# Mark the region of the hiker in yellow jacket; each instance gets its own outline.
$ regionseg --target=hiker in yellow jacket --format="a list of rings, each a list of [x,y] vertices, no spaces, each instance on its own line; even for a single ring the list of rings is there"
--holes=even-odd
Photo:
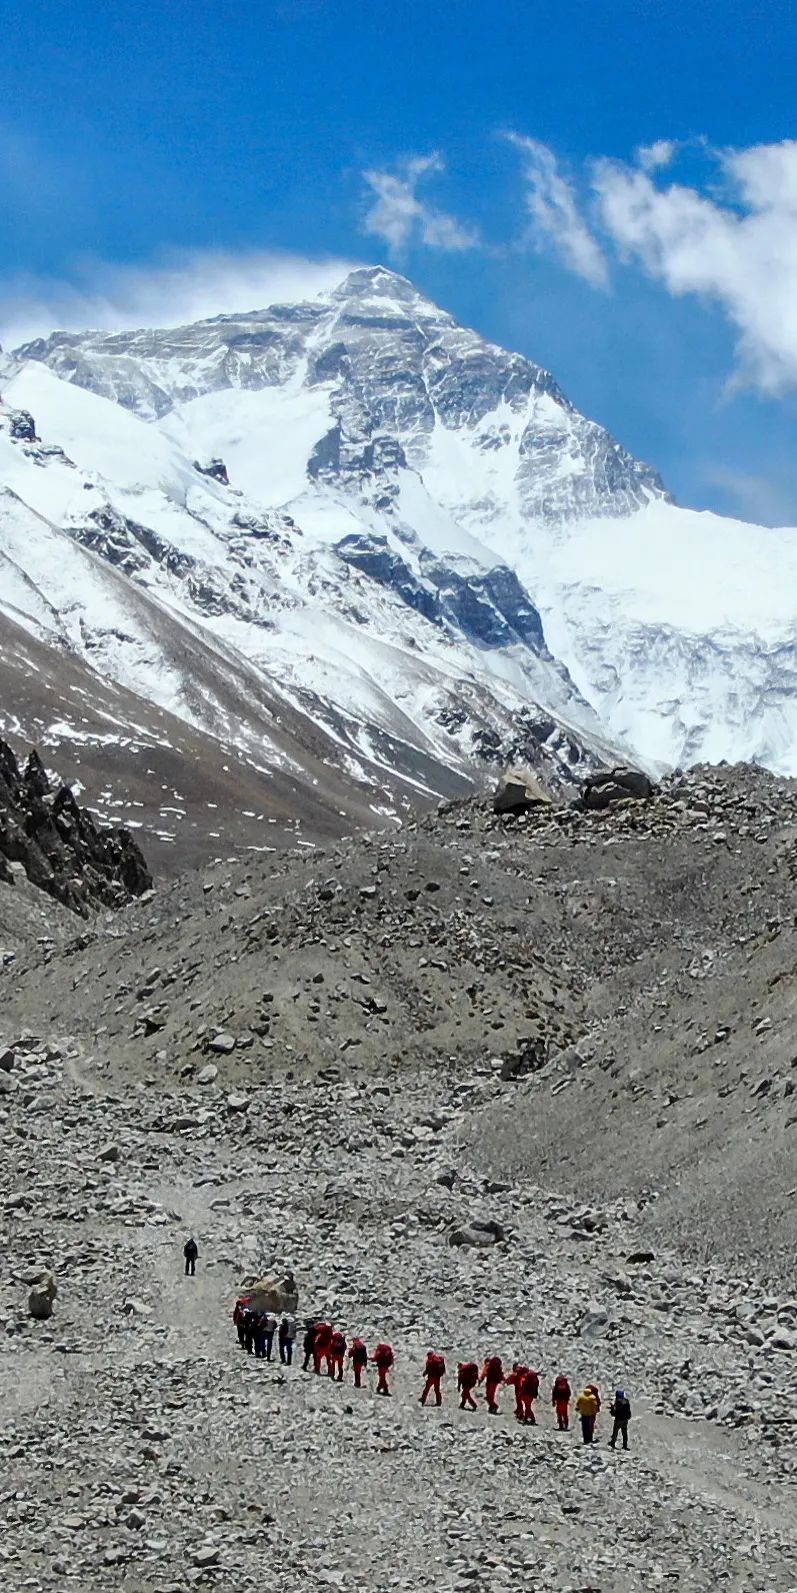
[[[592,1444],[594,1439],[594,1431],[596,1418],[600,1407],[600,1400],[591,1387],[587,1386],[580,1393],[575,1404],[576,1411],[580,1419],[583,1440],[584,1444]]]

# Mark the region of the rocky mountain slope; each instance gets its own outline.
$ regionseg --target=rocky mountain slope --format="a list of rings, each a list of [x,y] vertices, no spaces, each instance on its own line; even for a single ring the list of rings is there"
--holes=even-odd
[[[785,1593],[797,1584],[793,1386],[797,1328],[793,1276],[797,1114],[794,1065],[797,785],[746,769],[702,770],[668,781],[652,799],[593,812],[561,806],[507,819],[471,798],[407,823],[401,832],[210,866],[58,945],[20,934],[2,980],[0,1240],[7,1263],[0,1286],[4,1584],[166,1593],[194,1585],[224,1589],[275,1588],[397,1589],[532,1588],[548,1593],[631,1593],[645,1578],[707,1593],[717,1587]],[[516,1427],[507,1390],[498,1419],[458,1413],[449,1376],[443,1412],[419,1410],[420,1371],[430,1343],[455,1361],[491,1348],[581,1380],[628,1388],[634,1408],[631,1454],[609,1452],[605,1413],[594,1453],[555,1431],[542,1401],[538,1429]],[[246,1359],[228,1317],[242,1276],[276,1263],[295,1267],[303,1309],[329,1312],[350,1331],[391,1338],[399,1356],[392,1402]],[[28,1283],[45,1261],[55,1266],[59,1290],[51,1322],[31,1323],[24,1312]],[[197,1279],[182,1278],[182,1243],[192,1231],[201,1247]]]
[[[461,327],[398,275],[377,267],[356,271],[321,297],[167,330],[53,335],[6,357],[0,381],[0,616],[143,702],[138,719],[165,712],[211,742],[210,767],[218,779],[234,764],[314,787],[313,757],[371,813],[400,815],[410,802],[479,785],[484,764],[522,749],[562,789],[582,767],[613,760],[621,744],[652,765],[744,756],[788,772],[797,767],[793,613],[797,532],[772,532],[675,507],[655,473],[571,405],[548,372]],[[74,713],[51,717],[44,699],[18,731],[53,748],[62,764],[97,737]],[[136,732],[130,703],[105,732],[118,748]],[[131,800],[122,778],[117,799]]]

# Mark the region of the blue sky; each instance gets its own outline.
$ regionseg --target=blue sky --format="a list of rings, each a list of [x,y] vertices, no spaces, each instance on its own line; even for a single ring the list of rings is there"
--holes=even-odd
[[[797,521],[797,181],[793,84],[797,79],[797,29],[787,0],[547,0],[450,0],[445,6],[411,0],[149,1],[30,0],[4,12],[0,153],[0,320],[12,332],[92,319],[244,308],[247,292],[310,290],[323,279],[325,261],[386,261],[464,321],[551,367],[573,400],[659,469],[680,501],[774,522]]]

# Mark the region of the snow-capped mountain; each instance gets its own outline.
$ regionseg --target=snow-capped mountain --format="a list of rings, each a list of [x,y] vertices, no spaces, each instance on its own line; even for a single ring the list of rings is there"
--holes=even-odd
[[[395,273],[375,268],[358,270],[320,298],[164,330],[54,335],[15,351],[0,372],[0,611],[10,622],[246,762],[306,784],[309,805],[325,776],[307,770],[312,747],[322,769],[347,783],[367,809],[386,810],[413,793],[464,789],[480,758],[532,750],[562,782],[583,758],[601,761],[623,748],[649,763],[750,756],[797,773],[797,630],[790,598],[797,532],[772,532],[675,507],[658,477],[570,404],[548,372],[463,328]]]

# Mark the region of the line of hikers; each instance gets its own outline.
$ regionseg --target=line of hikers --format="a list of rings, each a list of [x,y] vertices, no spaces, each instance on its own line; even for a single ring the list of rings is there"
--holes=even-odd
[[[242,1297],[236,1303],[233,1313],[233,1319],[241,1347],[257,1358],[271,1360],[275,1333],[277,1337],[279,1358],[282,1364],[291,1365],[297,1330],[295,1317],[289,1313],[283,1313],[278,1324],[276,1315],[270,1311],[257,1312],[249,1307]]]
[[[362,1338],[354,1337],[349,1344],[344,1333],[326,1321],[309,1320],[303,1339],[303,1370],[326,1375],[335,1382],[343,1383],[346,1360],[351,1363],[354,1386],[359,1389],[370,1362],[377,1370],[377,1394],[390,1397],[389,1377],[396,1359],[391,1345],[381,1341],[370,1355]],[[504,1384],[513,1388],[517,1421],[536,1426],[535,1403],[540,1397],[541,1377],[537,1370],[516,1362],[509,1373],[505,1373],[501,1356],[488,1356],[481,1369],[476,1361],[460,1362],[456,1370],[460,1410],[478,1410],[474,1391],[483,1383],[488,1414],[499,1415],[498,1393]],[[255,1313],[240,1299],[232,1312],[240,1344],[245,1350],[270,1360],[274,1334],[277,1329],[276,1317],[271,1312]],[[597,1384],[588,1384],[578,1394],[574,1402],[584,1444],[592,1444],[602,1401]],[[448,1371],[443,1355],[430,1350],[426,1358],[420,1404],[424,1407],[431,1396],[438,1407],[443,1403],[442,1383]],[[628,1428],[632,1410],[625,1390],[617,1389],[609,1408],[614,1423],[609,1446],[615,1448],[619,1438],[628,1450]],[[572,1390],[568,1379],[562,1372],[553,1381],[550,1398],[559,1431],[569,1431]],[[280,1361],[291,1365],[296,1328],[295,1318],[285,1315],[279,1325]]]

